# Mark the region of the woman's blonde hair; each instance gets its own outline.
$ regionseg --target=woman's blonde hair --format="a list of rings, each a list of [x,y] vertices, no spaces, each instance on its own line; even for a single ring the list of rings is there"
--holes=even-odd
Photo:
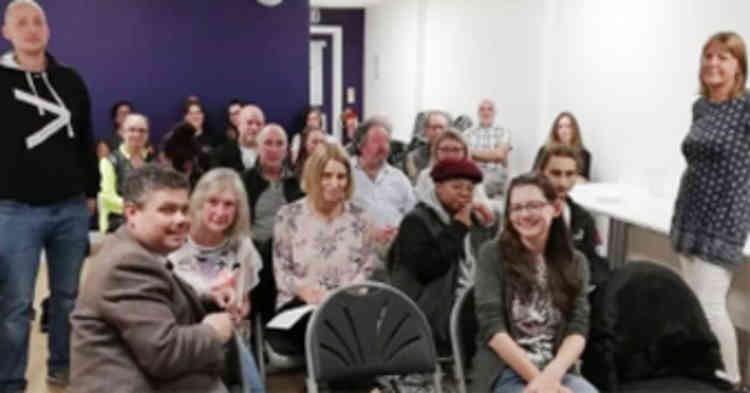
[[[469,158],[468,146],[466,142],[457,130],[453,127],[449,127],[448,129],[436,137],[430,149],[430,164],[433,165],[436,163],[436,159],[438,147],[444,140],[453,140],[457,142],[461,145],[464,155],[464,157]]]
[[[565,144],[560,139],[557,131],[558,127],[558,124],[563,117],[568,117],[571,122],[572,134],[571,147],[578,149],[583,149],[583,143],[579,125],[574,115],[568,111],[563,111],[556,116],[552,124],[548,138],[545,144],[548,148],[557,144]]]
[[[339,144],[322,141],[305,163],[302,176],[301,188],[312,202],[314,206],[318,207],[322,206],[321,180],[322,174],[326,165],[332,160],[341,163],[346,168],[348,180],[345,196],[345,200],[349,200],[353,193],[354,188],[352,176],[352,170],[349,156]]]
[[[226,230],[225,236],[232,244],[239,244],[240,240],[250,236],[250,217],[246,190],[240,177],[233,169],[225,168],[215,168],[204,174],[200,179],[192,192],[190,200],[190,214],[191,220],[194,225],[202,225],[201,217],[200,213],[205,202],[212,196],[229,189],[233,191],[237,199],[236,204],[236,213],[233,223]]]
[[[739,71],[736,76],[735,84],[730,94],[730,98],[737,98],[745,92],[745,86],[747,78],[747,57],[745,44],[741,36],[735,32],[727,31],[722,31],[711,36],[703,46],[701,53],[701,59],[705,54],[706,50],[713,44],[718,44],[724,48],[738,61]],[[707,98],[709,94],[709,89],[704,83],[701,76],[702,65],[698,73],[700,88],[700,95]]]

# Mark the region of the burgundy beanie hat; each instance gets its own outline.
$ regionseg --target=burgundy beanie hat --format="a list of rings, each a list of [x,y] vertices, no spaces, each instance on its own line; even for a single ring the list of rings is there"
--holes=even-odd
[[[464,179],[468,179],[474,183],[478,183],[482,181],[482,173],[478,167],[471,160],[464,158],[460,159],[448,159],[438,162],[431,171],[431,176],[435,183],[438,183],[447,180],[459,178]]]

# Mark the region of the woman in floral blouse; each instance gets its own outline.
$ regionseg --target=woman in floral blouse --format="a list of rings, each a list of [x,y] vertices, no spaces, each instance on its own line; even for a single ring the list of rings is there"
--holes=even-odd
[[[363,209],[350,203],[353,187],[349,157],[339,145],[323,142],[308,159],[303,172],[302,187],[308,196],[279,209],[274,230],[274,270],[278,292],[277,309],[282,310],[306,304],[319,304],[332,289],[365,280],[370,276],[377,259],[375,252],[373,231]],[[299,354],[304,352],[304,332],[307,321],[304,317],[289,331],[269,331],[269,340],[274,349],[285,354]],[[283,336],[283,339],[275,339],[271,336]]]

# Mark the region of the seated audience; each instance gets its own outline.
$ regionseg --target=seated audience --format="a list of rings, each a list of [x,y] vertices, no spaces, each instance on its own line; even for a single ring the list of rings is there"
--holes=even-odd
[[[243,106],[243,104],[240,100],[235,98],[236,99],[232,99],[227,107],[227,128],[225,134],[226,141],[233,140],[237,141],[239,133],[238,127],[239,121],[239,114]]]
[[[575,184],[578,173],[579,157],[577,150],[568,146],[559,144],[547,147],[541,157],[538,169],[554,187],[558,195],[558,199],[562,207],[562,217],[567,226],[573,242],[574,247],[583,253],[589,262],[591,274],[591,284],[598,285],[604,282],[608,276],[609,266],[607,260],[599,255],[597,248],[601,243],[601,239],[597,230],[593,216],[570,197],[569,192]]]
[[[325,127],[322,116],[322,112],[320,107],[314,106],[309,109],[304,118],[304,125],[299,133],[295,134],[290,145],[291,155],[290,153],[291,162],[296,164],[301,145],[301,135],[306,129],[313,128],[323,130],[325,133]]]
[[[508,164],[511,147],[510,142],[511,135],[508,129],[495,124],[496,111],[494,101],[485,98],[480,104],[478,110],[479,126],[467,131],[465,137],[468,143],[472,159],[477,162],[484,175],[484,187],[489,198],[502,202],[508,175]]]
[[[97,141],[95,146],[97,158],[100,160],[103,159],[107,159],[111,153],[111,150],[107,141],[101,139]]]
[[[320,142],[326,140],[325,132],[321,129],[317,128],[306,128],[302,133],[300,150],[298,154],[298,157],[294,165],[296,176],[301,177],[304,166],[306,161]]]
[[[402,221],[389,255],[388,268],[392,285],[402,290],[416,302],[427,318],[432,329],[440,353],[450,353],[449,328],[449,316],[455,300],[473,281],[473,263],[465,251],[465,240],[473,224],[471,217],[474,186],[482,181],[482,174],[476,165],[467,158],[440,160],[430,172],[435,184],[432,192],[424,196],[412,211],[407,214]]]
[[[465,132],[473,127],[473,121],[469,115],[463,114],[465,115],[459,115],[453,122],[453,127],[460,132],[463,133]]]
[[[352,161],[352,179],[354,183],[353,201],[358,206],[364,208],[371,221],[378,229],[382,237],[381,241],[388,242],[394,236],[402,219],[416,204],[416,198],[412,187],[407,177],[399,170],[387,163],[387,159],[390,151],[390,141],[392,130],[392,126],[385,118],[373,117],[362,123],[357,130],[353,141],[357,155]]]
[[[562,209],[558,194],[542,174],[532,173],[517,177],[511,181],[508,191],[504,230],[497,241],[489,242],[482,247],[477,263],[475,278],[475,309],[479,325],[478,350],[474,360],[473,392],[553,392],[596,393],[597,389],[571,369],[583,352],[588,331],[590,306],[587,299],[588,265],[585,256],[572,247],[567,228],[561,216]]]
[[[195,184],[206,168],[202,166],[199,157],[201,149],[194,137],[195,131],[194,127],[190,123],[184,122],[180,122],[163,136],[160,151],[160,162],[169,166],[179,172],[186,174],[191,184]]]
[[[435,184],[432,178],[431,173],[432,168],[439,162],[449,159],[461,159],[468,158],[468,146],[464,140],[455,129],[448,129],[436,138],[432,146],[430,162],[427,168],[419,174],[415,188],[415,194],[419,200],[423,200],[429,197],[434,192]],[[473,210],[478,216],[483,224],[490,224],[495,218],[495,212],[501,212],[503,207],[495,207],[496,203],[492,203],[487,198],[482,184],[478,184],[474,189],[473,206]]]
[[[305,304],[319,305],[328,292],[339,287],[368,279],[375,265],[372,231],[363,209],[349,202],[353,189],[353,184],[350,159],[338,144],[323,142],[308,160],[304,171],[303,188],[307,194],[305,198],[282,207],[279,211],[274,229],[274,271],[278,290],[277,309],[282,310]],[[308,318],[304,318],[289,330],[268,329],[267,336],[272,347],[282,354],[304,354],[304,334]]]
[[[578,122],[573,114],[569,112],[561,112],[554,120],[548,139],[545,144],[539,149],[534,162],[533,169],[538,169],[540,160],[545,149],[550,147],[555,144],[564,144],[577,150],[580,164],[578,170],[577,182],[587,182],[590,178],[591,154],[584,146]]]
[[[131,102],[127,100],[120,100],[113,104],[110,110],[110,118],[113,124],[113,129],[112,134],[109,138],[108,143],[111,150],[117,149],[123,141],[122,130],[122,124],[127,115],[133,112],[134,108]]]
[[[262,261],[251,240],[250,233],[250,221],[245,190],[239,175],[233,170],[226,168],[216,168],[204,174],[198,182],[190,197],[190,207],[191,227],[185,243],[177,250],[171,253],[168,258],[173,265],[175,274],[194,288],[200,297],[210,298],[214,288],[225,286],[236,296],[235,304],[218,304],[219,308],[229,312],[237,330],[241,330],[247,342],[249,338],[249,326],[244,322],[250,310],[250,291],[259,282],[258,273],[262,266]],[[249,376],[253,392],[265,392],[252,355],[246,354],[251,363]]]
[[[272,241],[276,216],[280,208],[288,203],[294,202],[303,196],[298,179],[286,165],[287,151],[287,136],[283,128],[277,124],[272,123],[264,127],[257,136],[258,152],[257,163],[242,175],[244,184],[247,191],[247,203],[249,208],[250,220],[253,224],[252,238],[258,251],[262,256],[264,269],[261,270],[260,283],[253,291],[252,302],[253,310],[260,313],[264,320],[269,319],[275,312],[276,289],[272,261]]]
[[[197,96],[189,96],[186,100],[183,109],[183,118],[182,120],[192,125],[195,130],[194,137],[198,143],[202,150],[202,154],[210,153],[211,149],[219,145],[222,138],[217,137],[214,133],[212,128],[206,121],[205,109]]]
[[[358,127],[359,122],[357,113],[352,107],[348,107],[342,115],[341,127],[343,131],[342,136],[341,144],[346,148],[344,149],[351,155],[355,154],[352,148],[352,142],[355,133]]]
[[[214,155],[213,166],[228,167],[242,173],[246,170],[252,168],[256,161],[257,157],[257,143],[256,139],[259,132],[265,125],[265,116],[262,110],[256,105],[247,105],[240,110],[238,117],[238,140],[229,140],[216,151]]]
[[[155,165],[148,165],[130,172],[123,189],[125,224],[106,240],[90,269],[72,315],[71,370],[71,390],[79,393],[96,392],[228,392],[220,378],[225,369],[225,345],[232,337],[232,315],[226,311],[206,314],[198,295],[175,275],[166,256],[183,244],[190,228],[188,190],[188,183],[184,176],[170,169]],[[218,288],[213,295],[218,300],[226,300],[226,292]]]
[[[447,129],[452,122],[449,115],[445,112],[441,111],[429,111],[424,118],[424,123],[422,127],[422,135],[418,135],[418,139],[422,139],[427,144],[422,144],[415,149],[410,151],[407,156],[404,165],[406,174],[413,184],[416,183],[419,173],[429,164],[430,152],[432,142],[436,137]]]
[[[101,232],[107,232],[116,229],[123,221],[122,213],[123,209],[123,200],[120,193],[127,174],[134,169],[139,168],[152,159],[146,146],[149,134],[149,121],[143,114],[131,113],[123,121],[121,134],[124,141],[104,160],[99,160],[99,166],[101,177],[101,186],[98,196],[99,216],[99,228]]]
[[[186,122],[193,126],[194,130],[193,137],[200,149],[197,159],[199,166],[204,170],[208,170],[211,166],[214,150],[224,142],[224,138],[220,135],[216,135],[212,127],[207,123],[205,110],[203,105],[197,96],[189,96],[186,100],[183,109],[183,117],[182,121]]]

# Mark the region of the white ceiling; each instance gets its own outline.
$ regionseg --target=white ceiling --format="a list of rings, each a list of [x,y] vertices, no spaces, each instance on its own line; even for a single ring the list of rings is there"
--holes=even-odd
[[[312,7],[331,8],[363,8],[381,3],[386,0],[310,0],[310,4]]]

